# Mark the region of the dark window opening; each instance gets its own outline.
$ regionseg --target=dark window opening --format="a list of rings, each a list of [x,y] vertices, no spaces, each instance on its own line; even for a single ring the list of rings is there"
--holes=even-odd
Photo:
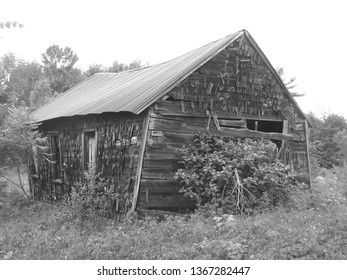
[[[91,166],[93,163],[96,164],[96,154],[97,150],[96,139],[96,132],[94,131],[87,131],[89,132],[84,132],[84,170],[88,170],[89,166]]]
[[[281,121],[273,121],[253,120],[247,120],[247,128],[251,130],[259,131],[264,132],[273,132],[282,133],[283,129],[283,122]]]
[[[61,176],[61,152],[60,147],[59,136],[57,135],[51,135],[50,138],[50,143],[53,163],[52,174],[54,178],[55,179],[59,179]]]
[[[169,96],[164,100],[169,101],[176,101],[176,99],[174,97],[170,96]]]
[[[247,127],[248,129],[262,132],[266,132],[270,133],[273,132],[278,133],[282,133],[283,131],[283,121],[273,121],[255,120],[247,120]],[[280,140],[270,140],[277,145],[278,149],[280,149],[282,144],[282,141]]]

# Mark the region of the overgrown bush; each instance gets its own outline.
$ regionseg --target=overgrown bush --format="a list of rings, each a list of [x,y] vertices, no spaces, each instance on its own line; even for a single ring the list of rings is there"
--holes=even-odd
[[[44,154],[48,151],[48,145],[46,137],[43,137],[41,133],[38,132],[38,124],[33,122],[29,115],[30,109],[28,107],[13,107],[9,108],[8,113],[0,128],[0,175],[2,176],[14,186],[20,189],[27,198],[29,200],[33,199],[28,191],[22,177],[22,173],[27,173],[27,169],[32,159],[41,157],[45,158]],[[7,176],[8,173],[15,171],[18,180],[13,180]]]
[[[280,208],[270,212],[257,215],[232,215],[224,213],[221,208],[214,212],[200,208],[194,214],[170,216],[160,222],[154,218],[137,219],[135,213],[127,221],[115,222],[109,219],[91,219],[87,217],[81,224],[78,217],[72,217],[64,204],[49,204],[40,202],[22,207],[16,205],[6,211],[0,211],[0,259],[98,259],[102,260],[129,259],[146,260],[161,259],[187,259],[206,260],[217,259],[253,259],[257,260],[315,259],[328,260],[347,259],[347,202],[343,194],[347,185],[346,168],[336,168],[322,171],[321,178],[315,180],[311,192],[296,191],[296,207],[291,212]]]
[[[185,166],[175,173],[174,178],[178,180],[182,186],[180,190],[184,195],[195,199],[199,206],[207,204],[211,205],[216,208],[220,207],[225,211],[233,213],[246,213],[263,212],[279,205],[286,203],[289,199],[291,191],[297,183],[289,167],[281,163],[276,157],[276,145],[269,140],[235,139],[222,138],[218,136],[212,136],[205,134],[198,134],[194,143],[188,147],[182,147],[178,152],[181,158],[181,163]]]
[[[7,194],[6,190],[7,186],[7,182],[0,177],[0,210],[6,202]]]
[[[111,215],[114,202],[118,194],[117,194],[112,186],[110,187],[107,181],[100,177],[100,174],[96,174],[96,167],[94,164],[89,166],[89,170],[84,173],[85,181],[76,183],[72,188],[70,195],[66,198],[67,205],[72,215],[80,217],[83,221],[86,218],[90,218],[100,216],[104,217],[105,216]]]

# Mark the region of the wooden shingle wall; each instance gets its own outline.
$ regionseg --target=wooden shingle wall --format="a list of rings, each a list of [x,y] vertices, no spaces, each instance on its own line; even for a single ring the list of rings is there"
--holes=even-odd
[[[235,42],[198,69],[185,80],[168,93],[162,100],[158,101],[152,106],[149,121],[149,129],[144,157],[144,165],[142,173],[138,207],[142,209],[156,209],[189,208],[194,207],[195,202],[189,198],[185,198],[178,192],[179,186],[172,177],[179,166],[177,152],[177,148],[194,143],[194,135],[199,132],[208,132],[231,137],[250,138],[261,138],[275,140],[279,143],[279,155],[300,175],[308,173],[305,132],[302,128],[303,120],[295,110],[290,99],[276,78],[258,54],[245,37],[241,37]],[[248,120],[262,122],[263,131],[257,131],[246,126]],[[282,126],[285,119],[288,126],[286,133],[277,128]],[[280,123],[273,132],[271,127],[273,122]],[[287,149],[280,150],[281,145]]]
[[[61,173],[59,178],[54,178],[53,172],[54,168],[54,155],[47,155],[47,160],[41,160],[33,177],[33,187],[35,195],[38,199],[55,200],[61,199],[64,195],[68,194],[74,184],[79,181],[83,181],[83,173],[85,170],[83,146],[83,133],[90,131],[95,131],[97,139],[96,141],[97,149],[96,157],[97,173],[101,172],[102,177],[108,181],[109,185],[115,186],[119,195],[113,209],[116,214],[124,215],[131,207],[136,170],[138,163],[138,152],[140,143],[143,119],[143,114],[138,115],[127,113],[109,113],[98,115],[91,115],[80,117],[76,117],[62,118],[45,122],[39,129],[48,135],[58,135],[60,144],[61,168]]]

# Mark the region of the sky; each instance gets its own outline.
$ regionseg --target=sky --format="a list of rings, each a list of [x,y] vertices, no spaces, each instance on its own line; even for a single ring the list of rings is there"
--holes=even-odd
[[[298,0],[282,1],[228,0],[164,0],[160,1],[152,0],[105,0],[91,1],[61,0],[57,1],[45,0],[0,0],[0,22],[15,21],[24,24],[23,28],[0,29],[0,56],[12,51],[18,57],[30,61],[35,60],[41,63],[41,55],[50,45],[57,44],[62,47],[69,46],[80,58],[76,66],[84,70],[94,63],[110,66],[116,60],[123,63],[128,63],[135,59],[151,65],[169,60],[222,37],[243,29],[247,29],[275,68],[284,67],[286,78],[296,77],[297,92],[305,93],[305,97],[295,98],[305,113],[312,111],[319,116],[334,113],[347,117],[346,90],[344,84],[347,62],[347,37],[346,33],[347,19],[346,13],[347,2],[343,0],[318,1]]]

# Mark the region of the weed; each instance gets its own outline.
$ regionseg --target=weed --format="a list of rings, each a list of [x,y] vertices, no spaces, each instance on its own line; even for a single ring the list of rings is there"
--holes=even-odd
[[[169,216],[162,221],[149,217],[138,220],[135,215],[121,223],[116,223],[111,220],[99,218],[97,222],[89,216],[82,221],[71,213],[63,203],[54,205],[41,203],[32,205],[16,204],[4,215],[4,211],[0,211],[0,259],[179,259],[282,259],[347,259],[347,203],[340,196],[347,186],[343,167],[333,170],[324,170],[320,175],[324,180],[317,179],[311,192],[299,189],[290,194],[294,196],[292,205],[285,205],[251,216],[226,214],[220,209],[207,204],[195,213],[183,216]]]

